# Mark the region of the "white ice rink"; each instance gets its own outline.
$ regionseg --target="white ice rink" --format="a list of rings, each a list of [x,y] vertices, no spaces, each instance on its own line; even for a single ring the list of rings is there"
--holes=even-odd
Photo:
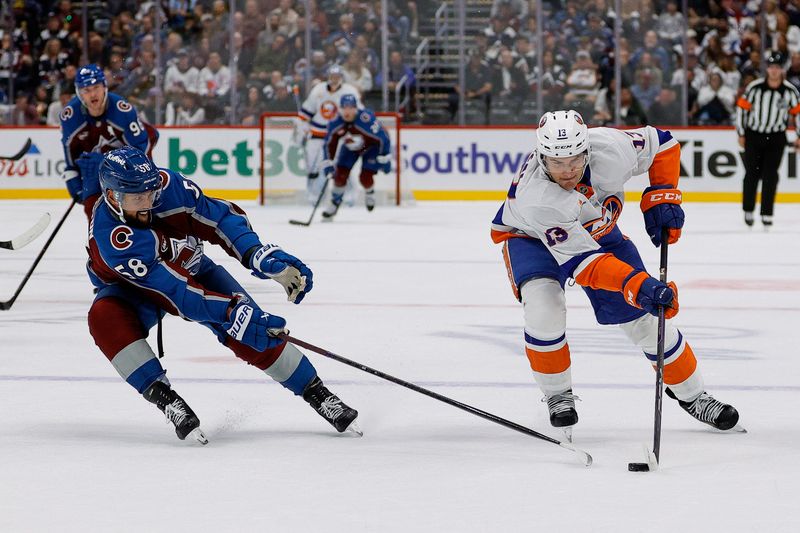
[[[654,372],[618,329],[595,325],[588,301],[578,287],[568,288],[568,330],[580,421],[575,430],[575,444],[593,454],[594,464],[586,469],[571,453],[314,354],[308,354],[331,389],[359,410],[363,439],[340,436],[304,403],[235,357],[204,328],[169,316],[165,321],[165,366],[174,386],[198,414],[211,443],[206,448],[178,440],[159,412],[121,380],[92,342],[85,321],[93,295],[84,271],[86,222],[76,208],[11,311],[0,311],[0,532],[57,531],[286,531],[671,532],[800,532],[800,334],[800,205],[778,204],[774,231],[745,230],[738,205],[689,203],[683,239],[670,249],[670,276],[681,288],[678,323],[700,360],[709,392],[739,408],[747,434],[721,434],[695,421],[665,397],[661,471],[629,474],[626,463],[643,460],[642,444],[652,445]],[[307,216],[308,207],[260,207],[243,203],[264,242],[276,242],[308,263],[315,273],[314,290],[299,307],[287,303],[278,284],[258,280],[215,248],[209,255],[224,262],[267,311],[287,317],[293,336],[555,437],[522,349],[522,311],[511,294],[499,249],[489,240],[489,223],[499,203],[422,203],[410,208],[344,209],[333,224],[291,227],[287,219]],[[0,250],[0,300],[9,298],[66,207],[66,201],[0,201],[0,239],[11,239],[48,210],[55,219],[44,235],[20,251]],[[658,253],[646,237],[637,204],[625,210],[619,225],[638,245],[651,272],[657,271]]]

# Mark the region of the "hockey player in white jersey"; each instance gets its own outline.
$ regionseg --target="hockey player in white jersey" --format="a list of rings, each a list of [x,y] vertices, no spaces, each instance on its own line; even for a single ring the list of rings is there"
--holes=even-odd
[[[327,83],[319,83],[313,87],[298,113],[298,126],[295,131],[295,143],[305,145],[305,158],[308,175],[307,188],[309,201],[313,203],[319,195],[324,183],[324,179],[317,179],[321,170],[320,165],[325,158],[323,151],[323,146],[329,122],[337,117],[339,112],[339,103],[343,95],[350,94],[356,98],[359,109],[363,108],[358,91],[353,85],[343,82],[343,73],[340,65],[333,65],[329,68]]]
[[[617,324],[655,366],[657,350],[658,308],[664,305],[669,320],[678,313],[678,292],[674,283],[665,284],[648,275],[635,245],[621,233],[616,224],[624,204],[624,184],[633,176],[648,173],[650,184],[644,191],[641,204],[648,234],[656,247],[661,245],[662,228],[668,229],[669,243],[677,242],[684,222],[679,189],[680,146],[670,133],[650,126],[624,131],[608,128],[587,128],[579,114],[572,110],[546,113],[540,120],[536,145],[513,180],[506,199],[492,223],[492,239],[503,244],[503,253],[515,296],[523,304],[525,350],[536,381],[546,398],[552,426],[564,428],[569,438],[578,418],[572,389],[570,351],[566,335],[565,281],[570,277],[582,286],[590,300],[599,324]],[[667,394],[694,418],[721,430],[735,429],[739,416],[736,408],[718,401],[706,392],[696,358],[681,332],[668,320],[665,335],[664,376]]]

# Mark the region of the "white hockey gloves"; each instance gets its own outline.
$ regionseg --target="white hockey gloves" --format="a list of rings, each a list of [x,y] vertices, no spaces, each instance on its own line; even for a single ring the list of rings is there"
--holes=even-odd
[[[278,246],[269,244],[261,247],[253,253],[250,262],[253,275],[262,279],[273,279],[283,286],[287,294],[288,301],[298,305],[313,286],[313,273],[304,263],[297,258],[285,252]]]

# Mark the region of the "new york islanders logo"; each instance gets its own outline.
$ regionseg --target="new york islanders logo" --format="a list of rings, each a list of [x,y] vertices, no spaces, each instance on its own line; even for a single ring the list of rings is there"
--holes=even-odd
[[[321,103],[319,111],[323,118],[329,121],[335,118],[338,112],[338,107],[333,101],[327,100]]]

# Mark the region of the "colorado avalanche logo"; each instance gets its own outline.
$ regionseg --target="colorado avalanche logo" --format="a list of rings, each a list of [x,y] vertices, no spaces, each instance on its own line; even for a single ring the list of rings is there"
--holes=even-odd
[[[72,107],[70,106],[66,106],[62,111],[60,115],[61,122],[62,121],[66,121],[72,117],[74,112]]]
[[[321,103],[320,108],[320,113],[325,120],[331,120],[335,118],[337,114],[338,110],[337,105],[333,102],[328,100]]]
[[[110,235],[110,242],[113,247],[118,250],[124,250],[130,247],[133,244],[129,237],[133,234],[133,230],[127,226],[120,225],[113,229]]]
[[[165,171],[163,170],[159,170],[159,174],[161,179],[161,186],[162,190],[166,189],[170,182],[170,178],[169,174]]]
[[[132,106],[127,101],[121,100],[119,101],[118,101],[116,105],[119,111],[124,112],[128,112],[132,110]]]

